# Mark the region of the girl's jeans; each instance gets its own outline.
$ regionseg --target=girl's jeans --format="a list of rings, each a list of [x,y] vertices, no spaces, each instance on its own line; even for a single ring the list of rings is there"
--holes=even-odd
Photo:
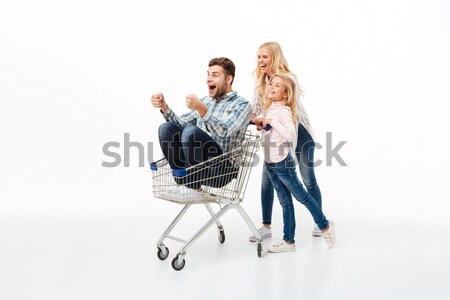
[[[292,156],[289,154],[283,161],[276,163],[269,163],[265,162],[266,169],[272,184],[276,191],[283,211],[283,220],[284,224],[283,229],[283,239],[291,243],[295,243],[294,237],[295,235],[295,217],[292,200],[292,196],[305,206],[311,214],[315,222],[321,230],[328,228],[328,222],[320,207],[316,201],[304,188],[302,184],[299,180],[296,173],[296,166],[295,161]]]
[[[320,208],[322,208],[322,201],[321,192],[316,180],[314,169],[314,150],[315,145],[312,138],[303,125],[299,124],[298,131],[298,137],[297,146],[295,151],[299,165],[300,173],[304,184],[308,192],[316,201]],[[265,164],[262,171],[261,193],[262,223],[265,224],[270,225],[272,220],[272,212],[274,197],[274,193],[273,186],[268,175]]]

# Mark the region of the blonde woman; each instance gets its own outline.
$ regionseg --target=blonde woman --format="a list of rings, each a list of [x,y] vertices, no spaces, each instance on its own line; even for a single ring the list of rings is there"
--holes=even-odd
[[[298,124],[297,131],[297,145],[295,151],[296,158],[299,163],[300,172],[302,180],[308,192],[321,208],[322,204],[321,192],[316,179],[314,171],[314,143],[312,131],[308,117],[304,108],[301,102],[302,91],[297,84],[296,93],[297,103],[295,107],[296,115],[293,121]],[[279,44],[275,42],[265,42],[259,48],[257,54],[257,65],[254,72],[255,81],[255,89],[252,106],[252,121],[254,121],[258,115],[262,115],[263,111],[265,95],[268,83],[272,76],[277,73],[287,73],[297,83],[297,81],[295,74],[289,69],[286,59]],[[262,225],[259,231],[262,237],[265,238],[272,236],[271,228],[274,193],[273,186],[270,180],[265,165],[262,174],[261,193]],[[322,233],[316,224],[312,232],[313,236],[320,237]],[[251,241],[256,241],[256,237],[253,235],[248,239]]]
[[[259,129],[269,124],[272,125],[270,129],[264,132],[262,141],[262,145],[264,154],[264,166],[270,180],[277,193],[283,212],[283,239],[268,249],[269,252],[274,253],[295,251],[295,219],[294,208],[292,202],[292,196],[301,203],[306,206],[320,230],[327,244],[330,249],[335,245],[335,229],[334,222],[327,220],[316,200],[306,191],[297,176],[296,169],[296,162],[292,153],[296,144],[297,136],[297,132],[295,122],[297,116],[296,109],[296,84],[289,74],[284,74],[278,73],[271,76],[266,94],[267,98],[263,108],[265,113],[265,117],[258,117],[254,120]]]

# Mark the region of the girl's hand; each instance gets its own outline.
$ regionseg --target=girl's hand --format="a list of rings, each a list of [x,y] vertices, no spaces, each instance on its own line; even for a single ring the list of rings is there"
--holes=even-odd
[[[256,117],[254,120],[255,126],[256,124],[256,129],[259,131],[263,129],[264,128],[263,123],[265,118],[263,117]]]
[[[271,123],[272,119],[264,118],[263,123],[263,127],[264,127],[269,124]]]

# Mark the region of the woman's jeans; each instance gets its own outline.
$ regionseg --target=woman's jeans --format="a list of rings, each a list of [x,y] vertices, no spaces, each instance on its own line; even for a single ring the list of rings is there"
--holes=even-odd
[[[311,214],[315,222],[321,230],[328,228],[328,222],[320,207],[313,197],[306,191],[297,176],[296,169],[296,164],[291,154],[289,154],[283,161],[276,163],[269,163],[265,162],[266,169],[270,179],[277,193],[280,203],[282,207],[284,224],[283,229],[283,239],[288,242],[295,243],[295,217],[291,195],[306,207]]]
[[[194,166],[211,158],[221,155],[223,152],[218,144],[204,131],[194,125],[190,125],[182,127],[173,122],[165,122],[160,125],[159,130],[159,140],[162,151],[171,168],[174,169],[185,169]],[[225,160],[221,163],[210,167],[203,167],[199,170],[191,169],[193,175],[188,175],[183,178],[175,178],[177,184],[183,184],[190,188],[197,189],[204,185],[219,187],[229,183],[235,176],[234,168],[229,160]]]
[[[295,150],[298,162],[299,162],[299,167],[302,180],[308,192],[316,201],[320,208],[322,208],[321,192],[317,183],[314,171],[314,150],[315,145],[312,138],[303,125],[299,124],[298,129],[298,137],[297,146]],[[272,212],[274,196],[273,186],[268,175],[265,164],[262,173],[261,193],[262,223],[265,224],[270,225],[272,220]]]

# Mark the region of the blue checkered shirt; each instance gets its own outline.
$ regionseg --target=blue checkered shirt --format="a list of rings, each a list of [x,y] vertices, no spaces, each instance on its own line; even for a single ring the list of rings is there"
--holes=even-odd
[[[249,102],[242,97],[238,95],[236,91],[230,91],[222,97],[221,101],[217,101],[217,99],[206,96],[199,100],[209,109],[202,118],[195,109],[180,116],[176,115],[169,106],[164,116],[167,121],[174,122],[182,127],[192,124],[195,125],[210,135],[215,142],[220,146],[224,153],[230,151],[237,145],[241,143],[250,120],[251,110],[251,106]]]

